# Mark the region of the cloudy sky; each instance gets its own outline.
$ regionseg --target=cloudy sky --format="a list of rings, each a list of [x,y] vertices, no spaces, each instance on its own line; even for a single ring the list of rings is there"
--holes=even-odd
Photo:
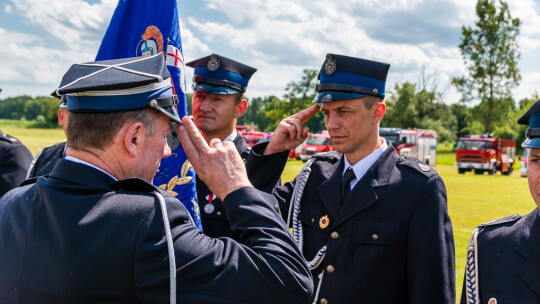
[[[456,102],[459,97],[449,83],[451,77],[463,75],[465,69],[458,48],[461,26],[475,24],[474,0],[341,0],[337,1],[299,0],[177,0],[179,9],[185,62],[205,56],[213,52],[242,62],[257,68],[258,72],[253,76],[247,93],[248,97],[271,95],[283,96],[285,84],[292,80],[299,80],[304,68],[319,69],[327,53],[335,53],[387,62],[391,64],[387,87],[406,81],[417,82],[422,71],[437,78],[440,89],[446,91],[446,102]],[[0,36],[2,40],[0,51],[0,98],[25,94],[35,96],[48,94],[57,87],[64,72],[75,62],[93,61],[118,0],[0,0]],[[522,24],[519,42],[522,54],[519,66],[522,77],[521,85],[514,92],[516,99],[529,97],[540,88],[540,0],[508,0],[512,16],[521,18]],[[187,68],[187,78],[191,80],[192,70]]]

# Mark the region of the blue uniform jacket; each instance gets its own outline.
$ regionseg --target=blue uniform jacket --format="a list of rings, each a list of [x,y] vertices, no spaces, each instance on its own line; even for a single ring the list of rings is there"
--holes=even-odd
[[[11,190],[0,201],[0,303],[169,303],[169,262],[160,205],[156,196],[152,192],[158,189],[138,178],[116,182],[106,174],[88,166],[61,159],[48,177],[39,177],[34,183]],[[238,233],[241,244],[229,239],[212,239],[203,234],[193,224],[185,207],[164,191],[159,190],[165,199],[173,238],[176,261],[178,303],[309,303],[313,287],[309,271],[286,226],[280,218],[275,216],[275,199],[270,195],[246,186],[231,193],[224,200],[232,230]]]
[[[481,303],[499,304],[512,303],[527,304],[540,303],[540,213],[537,207],[530,213],[524,216],[515,215],[492,222],[480,225],[477,243],[479,275],[480,297]],[[461,300],[461,304],[467,304],[466,297],[467,280],[465,278]]]
[[[347,199],[341,207],[341,181],[344,163],[342,154],[335,152],[316,157],[302,197],[299,217],[304,231],[304,255],[309,262],[320,248],[327,244],[326,258],[312,273],[315,287],[319,284],[318,274],[324,273],[319,296],[315,303],[364,303],[377,304],[420,303],[455,304],[455,270],[453,232],[447,209],[447,196],[443,181],[435,171],[415,158],[399,157],[389,142],[389,147],[352,189]],[[276,189],[274,193],[281,205],[282,212],[287,211],[297,177],[294,181]]]

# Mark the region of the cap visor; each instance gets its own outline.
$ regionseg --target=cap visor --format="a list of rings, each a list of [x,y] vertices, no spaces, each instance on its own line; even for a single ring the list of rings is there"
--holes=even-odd
[[[207,84],[193,83],[192,87],[194,92],[196,92],[195,91],[209,94],[226,95],[231,95],[241,93],[240,91],[231,88],[220,86],[211,85]]]
[[[526,138],[526,140],[522,143],[522,147],[525,148],[540,148],[540,138]]]
[[[165,107],[157,107],[156,109],[164,114],[170,118],[171,120],[180,124],[182,124],[181,119],[178,114],[175,107],[173,106],[169,106]]]

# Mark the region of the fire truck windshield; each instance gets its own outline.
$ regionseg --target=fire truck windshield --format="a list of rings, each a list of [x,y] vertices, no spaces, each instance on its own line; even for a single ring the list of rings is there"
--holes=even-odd
[[[481,140],[459,140],[458,144],[456,149],[475,150],[480,150],[495,149],[495,147],[494,142],[487,141]]]
[[[328,138],[315,136],[311,136],[309,140],[308,139],[307,144],[316,145],[326,145],[328,141]]]

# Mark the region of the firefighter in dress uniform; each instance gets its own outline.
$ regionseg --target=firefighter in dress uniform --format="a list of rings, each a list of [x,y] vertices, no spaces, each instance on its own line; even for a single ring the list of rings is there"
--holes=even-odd
[[[215,139],[208,145],[188,117],[179,118],[175,108],[179,100],[172,92],[172,86],[164,55],[160,53],[153,56],[101,61],[73,65],[64,76],[56,93],[66,95],[70,117],[67,139],[68,146],[65,159],[60,159],[49,175],[27,180],[25,185],[10,191],[0,199],[0,303],[177,303],[228,303],[308,303],[313,289],[312,277],[288,229],[276,213],[274,196],[252,188],[248,179],[243,162],[232,144]],[[171,121],[183,124],[177,130],[188,158],[199,175],[223,201],[233,231],[239,234],[241,243],[228,238],[214,239],[205,235],[195,226],[187,209],[168,193],[150,184],[162,159],[172,154],[165,138],[171,133]]]
[[[320,82],[314,102],[320,104],[327,129],[337,150],[312,157],[293,181],[275,189],[273,193],[280,203],[284,218],[293,230],[294,236],[307,261],[313,276],[316,289],[313,303],[455,303],[455,283],[453,231],[447,208],[447,196],[443,180],[430,166],[414,158],[399,156],[390,143],[379,136],[379,124],[385,113],[385,85],[389,64],[329,53],[319,73]],[[281,122],[301,131],[302,123],[297,120],[286,119]],[[264,153],[275,153],[281,150],[270,150],[274,136]]]
[[[540,213],[538,207],[540,207],[540,100],[534,103],[522,117],[518,120],[518,124],[527,125],[526,139],[522,145],[523,148],[528,149],[528,159],[527,174],[530,193],[536,205],[533,211],[524,216],[514,215],[480,225],[472,233],[468,247],[464,283],[462,291],[461,304],[479,304],[483,303],[496,304],[516,303],[525,304],[540,303]]]
[[[257,189],[270,193],[275,186],[280,184],[280,174],[283,170],[288,156],[286,153],[278,153],[264,157],[256,153],[251,153],[251,149],[236,129],[236,120],[246,113],[248,104],[244,96],[249,80],[257,69],[216,54],[211,55],[185,64],[194,68],[192,107],[193,121],[208,144],[212,138],[217,138],[224,142],[229,141],[233,142],[242,159],[244,160],[250,181]],[[238,240],[238,234],[232,231],[222,201],[197,177],[196,184],[197,194],[201,212],[201,220],[204,233],[212,237],[228,237]],[[263,143],[254,151],[262,151],[268,143]]]

